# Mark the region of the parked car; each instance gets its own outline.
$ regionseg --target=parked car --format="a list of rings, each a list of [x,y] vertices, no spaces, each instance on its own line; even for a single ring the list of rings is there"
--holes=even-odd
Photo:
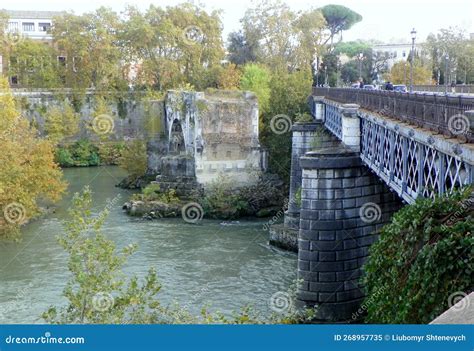
[[[374,85],[368,84],[366,85],[364,85],[363,89],[370,90],[376,90],[376,87]]]
[[[353,83],[352,85],[351,83],[351,88],[359,88],[360,86],[360,84],[358,83]]]
[[[394,91],[399,92],[407,92],[407,88],[406,85],[394,85],[393,88]]]

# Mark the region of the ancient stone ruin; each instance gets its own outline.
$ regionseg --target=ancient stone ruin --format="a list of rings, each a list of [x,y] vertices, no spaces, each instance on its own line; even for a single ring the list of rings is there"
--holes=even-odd
[[[216,90],[204,92],[168,91],[163,103],[163,113],[157,113],[155,123],[162,126],[159,134],[150,137],[147,147],[149,173],[157,175],[156,181],[163,190],[174,188],[183,195],[188,191],[216,180],[221,174],[229,177],[236,186],[250,184],[258,179],[254,175],[266,169],[266,156],[259,143],[258,116],[258,105],[256,96],[250,92]]]

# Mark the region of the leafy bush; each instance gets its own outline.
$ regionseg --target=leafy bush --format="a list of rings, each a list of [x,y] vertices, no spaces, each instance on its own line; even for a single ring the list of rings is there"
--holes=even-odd
[[[181,202],[179,198],[176,194],[175,189],[170,189],[166,191],[161,191],[159,184],[150,184],[142,189],[142,194],[133,194],[132,197],[133,200],[152,201],[157,201],[169,204],[177,204]]]
[[[452,194],[432,199],[419,199],[412,205],[406,206],[394,216],[392,222],[381,230],[380,238],[371,248],[370,258],[365,266],[366,274],[364,278],[368,294],[365,305],[368,309],[367,321],[375,323],[428,323],[448,308],[453,294],[461,292],[468,293],[472,290],[474,278],[473,274],[474,224],[473,218],[474,210],[474,199],[470,188]]]
[[[295,118],[295,122],[305,123],[309,123],[314,121],[313,117],[308,113],[298,113]]]
[[[119,159],[119,166],[125,170],[128,174],[130,178],[138,178],[142,176],[146,173],[147,165],[147,160],[146,145],[144,141],[134,140],[126,144],[126,145],[122,151],[122,155]]]
[[[58,162],[60,166],[64,167],[79,166],[95,166],[99,165],[100,159],[98,153],[98,148],[89,141],[87,140],[80,140],[71,145],[58,147],[56,151],[56,162]]]
[[[205,195],[201,202],[205,215],[211,218],[230,219],[234,219],[239,217],[248,210],[249,204],[234,188],[233,184],[230,178],[222,175],[209,184],[205,191]]]
[[[121,142],[101,142],[97,144],[98,149],[98,153],[101,165],[118,165],[120,159],[125,148],[125,143]]]

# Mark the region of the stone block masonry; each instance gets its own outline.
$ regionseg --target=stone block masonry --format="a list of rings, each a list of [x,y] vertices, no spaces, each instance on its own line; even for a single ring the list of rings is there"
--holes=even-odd
[[[368,255],[370,246],[377,238],[377,230],[381,228],[401,206],[399,199],[374,175],[362,164],[359,153],[342,144],[308,153],[299,160],[302,171],[302,200],[300,216],[300,226],[298,240],[298,276],[303,282],[298,291],[298,300],[300,305],[317,306],[317,318],[324,321],[345,321],[349,320],[364,298],[364,293],[359,281],[362,274],[362,267]]]
[[[315,122],[309,123],[296,123],[292,128],[292,158],[291,165],[289,203],[288,209],[285,214],[285,227],[295,229],[299,229],[299,216],[300,208],[297,201],[295,201],[298,192],[301,188],[301,184],[302,180],[301,175],[302,172],[299,161],[300,157],[313,148],[328,147],[335,145],[339,143],[336,138],[327,131],[320,120],[315,120]]]

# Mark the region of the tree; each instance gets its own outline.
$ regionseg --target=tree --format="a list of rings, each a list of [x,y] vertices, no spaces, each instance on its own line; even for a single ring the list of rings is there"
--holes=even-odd
[[[126,89],[126,83],[122,68],[122,61],[121,46],[117,34],[121,28],[121,21],[117,14],[108,8],[102,7],[93,12],[77,15],[68,13],[55,17],[52,32],[54,43],[57,47],[62,58],[59,62],[60,74],[66,87],[82,90],[89,88],[105,91]]]
[[[56,88],[61,86],[61,82],[58,74],[56,62],[56,50],[51,46],[45,43],[32,40],[28,38],[23,38],[16,43],[7,44],[4,55],[4,61],[9,63],[5,66],[9,77],[15,76],[18,82],[22,87],[45,88]]]
[[[354,11],[342,5],[337,5],[331,4],[325,6],[320,9],[322,14],[326,20],[328,29],[330,33],[328,40],[330,43],[331,47],[333,47],[334,38],[337,34],[341,34],[342,31],[350,29],[354,25],[362,20],[362,16]]]
[[[409,78],[410,66],[409,62],[405,61],[400,61],[402,62],[395,63],[389,73],[385,75],[386,79],[390,81],[395,84],[405,84],[405,77]],[[431,70],[427,67],[422,65],[419,60],[415,60],[413,68],[413,84],[418,85],[433,84],[432,75]]]
[[[52,144],[47,140],[38,138],[36,130],[30,126],[28,121],[16,111],[13,97],[9,90],[7,79],[1,78],[0,83],[0,126],[0,144],[2,148],[0,155],[0,205],[2,212],[0,218],[0,236],[7,236],[18,237],[18,227],[40,213],[39,200],[57,201],[67,185],[62,181],[62,172],[54,161],[54,153]]]
[[[57,240],[69,255],[68,267],[72,275],[62,294],[70,301],[66,307],[60,308],[52,307],[42,315],[47,322],[58,324],[129,324],[158,323],[164,320],[160,318],[163,310],[156,297],[161,288],[154,270],[150,269],[143,284],[139,285],[137,276],[127,280],[122,270],[127,259],[136,250],[136,246],[130,245],[117,252],[116,245],[102,233],[101,228],[108,214],[107,208],[95,217],[92,211],[92,193],[87,186],[81,194],[75,193],[73,200],[73,204],[69,211],[69,220],[64,223],[66,233]]]
[[[140,62],[138,82],[155,87],[159,90],[171,89],[189,83],[197,89],[206,89],[208,82],[209,70],[219,64],[224,57],[224,53],[221,35],[222,24],[220,18],[220,12],[215,11],[209,14],[199,7],[187,3],[164,9],[151,5],[145,13],[141,13],[137,8],[129,7],[126,11],[126,17],[120,37],[121,42],[126,50],[127,60],[131,62]]]
[[[236,65],[231,63],[222,68],[219,72],[218,77],[217,84],[217,88],[222,89],[238,89],[240,85],[241,77],[241,72],[236,66]]]
[[[424,45],[425,50],[429,53],[434,78],[439,84],[443,84],[447,81],[456,81],[464,83],[474,81],[474,63],[472,59],[474,51],[474,40],[468,38],[465,30],[455,27],[451,27],[446,29],[442,29],[436,34],[430,34],[427,39]],[[448,72],[445,72],[447,62]]]
[[[259,107],[260,114],[265,114],[269,109],[271,89],[270,88],[270,73],[268,69],[262,66],[255,64],[248,64],[243,68],[243,73],[241,79],[240,86],[241,90],[247,90],[253,92],[257,96]]]
[[[285,4],[280,1],[272,2],[265,0],[257,4],[255,8],[248,9],[241,21],[246,39],[251,42],[258,42],[260,47],[258,61],[266,64],[272,67],[287,67],[294,70],[299,64],[296,59],[302,56],[295,53],[298,49],[299,43],[295,38],[297,34],[297,30],[294,25],[296,18],[296,14]]]
[[[249,40],[241,30],[237,32],[231,32],[228,37],[228,44],[227,48],[229,53],[229,61],[237,65],[244,65],[247,63],[256,61],[258,56],[259,45],[257,41],[253,41]]]
[[[75,112],[69,101],[64,101],[61,106],[54,106],[49,108],[45,116],[45,131],[49,140],[54,144],[58,144],[66,138],[75,135],[79,129],[79,114]]]
[[[140,177],[141,177],[146,173],[147,167],[147,158],[146,145],[144,141],[138,140],[133,140],[125,145],[125,147],[119,159],[119,166],[123,169],[128,172],[128,179],[132,182],[136,181]]]

